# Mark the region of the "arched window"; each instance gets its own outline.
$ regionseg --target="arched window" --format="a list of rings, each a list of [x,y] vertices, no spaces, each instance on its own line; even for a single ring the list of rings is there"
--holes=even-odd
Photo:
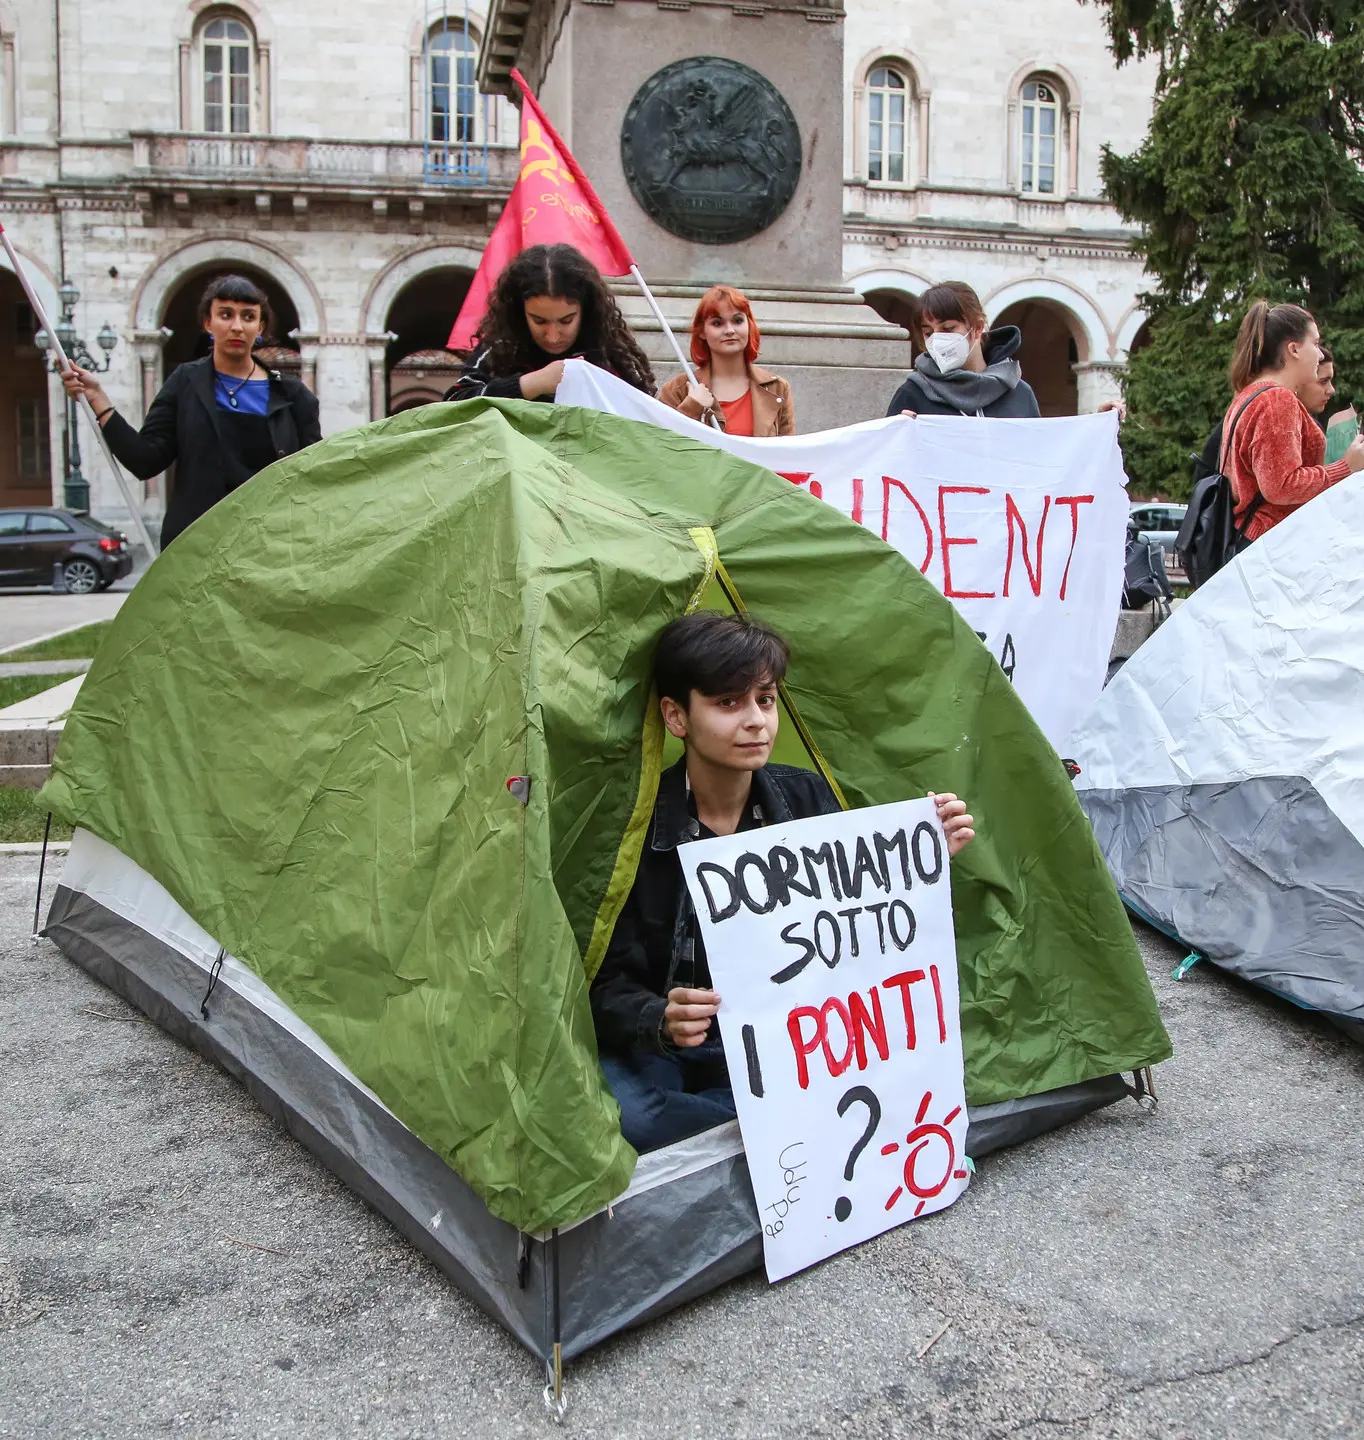
[[[253,129],[256,70],[254,36],[245,22],[238,18],[220,15],[207,21],[200,31],[199,55],[202,86],[202,130],[216,134],[249,134]]]
[[[906,76],[891,66],[877,66],[868,73],[866,85],[867,145],[867,178],[869,182],[906,183],[908,175],[910,85]]]
[[[1058,168],[1060,153],[1060,121],[1062,102],[1055,85],[1044,78],[1036,77],[1025,82],[1020,93],[1020,188],[1024,193],[1050,195],[1058,193]]]
[[[473,143],[477,137],[478,98],[476,78],[477,44],[464,23],[444,21],[429,33],[427,46],[428,134],[429,141],[441,143]]]

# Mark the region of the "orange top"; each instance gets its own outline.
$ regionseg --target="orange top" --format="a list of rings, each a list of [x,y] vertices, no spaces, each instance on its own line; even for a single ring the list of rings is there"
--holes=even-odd
[[[1242,525],[1246,508],[1258,492],[1265,498],[1248,526],[1247,539],[1254,540],[1285,519],[1293,511],[1351,473],[1345,460],[1323,466],[1326,436],[1291,390],[1279,384],[1253,381],[1234,398],[1224,417],[1225,434],[1248,397],[1260,389],[1264,391],[1251,400],[1235,425],[1231,449],[1223,448],[1222,469],[1232,483],[1237,524]]]
[[[725,432],[730,435],[753,437],[754,427],[752,393],[750,388],[744,392],[742,396],[732,401],[717,401],[724,415]]]

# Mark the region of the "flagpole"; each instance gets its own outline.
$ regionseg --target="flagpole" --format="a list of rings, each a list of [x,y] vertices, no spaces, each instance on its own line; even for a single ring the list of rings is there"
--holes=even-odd
[[[80,398],[94,428],[96,436],[105,457],[112,470],[139,539],[147,551],[149,559],[155,559],[158,553],[122,469],[114,457],[88,397],[83,392]],[[73,368],[39,298],[29,280],[18,255],[4,228],[0,222],[0,241],[41,327],[47,334],[60,371],[64,372]]]
[[[630,273],[636,282],[668,339],[690,383],[694,386],[699,383],[692,367],[669,323],[636,264],[631,264]],[[712,410],[709,417],[711,425],[717,429],[721,428]]]

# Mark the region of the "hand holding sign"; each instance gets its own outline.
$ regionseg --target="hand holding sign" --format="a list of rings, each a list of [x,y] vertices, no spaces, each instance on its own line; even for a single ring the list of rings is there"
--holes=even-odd
[[[721,998],[714,990],[676,987],[668,992],[664,1021],[667,1037],[674,1046],[688,1048],[702,1045],[709,1032],[712,1018],[717,1012]]]
[[[948,858],[971,838],[973,821],[957,796],[942,796],[790,823],[689,844],[679,852],[704,936],[712,976],[725,998],[718,1013],[754,1190],[764,1227],[766,1270],[773,1281],[914,1217],[949,1205],[965,1188],[965,1105]]]

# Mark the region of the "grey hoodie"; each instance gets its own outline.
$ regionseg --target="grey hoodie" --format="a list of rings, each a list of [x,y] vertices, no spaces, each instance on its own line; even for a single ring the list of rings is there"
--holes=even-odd
[[[913,373],[898,388],[886,414],[894,415],[908,409],[922,415],[960,414],[999,418],[1038,418],[1040,411],[1033,391],[1022,379],[1020,366],[1014,356],[1021,345],[1021,332],[1015,326],[1002,326],[985,333],[981,344],[987,368],[982,372],[960,369],[943,374],[931,356],[924,352],[916,359]]]

